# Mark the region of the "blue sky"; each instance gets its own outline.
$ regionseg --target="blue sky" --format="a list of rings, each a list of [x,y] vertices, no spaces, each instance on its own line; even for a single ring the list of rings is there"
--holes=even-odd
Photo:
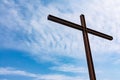
[[[84,14],[86,19],[87,27],[113,36],[114,39],[111,41],[100,38],[93,35],[89,35],[90,42],[94,63],[97,80],[116,80],[120,79],[120,68],[120,35],[119,27],[120,25],[120,0],[90,0],[86,1],[82,0],[0,0],[0,80],[89,80],[85,54],[83,41],[82,36],[82,32],[74,29],[69,28],[63,25],[52,22],[47,20],[47,15],[51,14],[64,19],[71,21],[75,23],[80,24],[80,20],[79,18],[80,14]]]

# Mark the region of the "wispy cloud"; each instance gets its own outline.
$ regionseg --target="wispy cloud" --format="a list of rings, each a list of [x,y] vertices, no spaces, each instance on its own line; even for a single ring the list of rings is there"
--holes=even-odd
[[[30,77],[38,77],[36,75],[25,71],[20,70],[16,70],[12,68],[0,68],[0,74],[3,75],[18,75]]]
[[[34,80],[74,80],[72,79],[77,80],[88,80],[81,77],[78,76],[72,77],[66,75],[58,74],[47,74],[45,75],[32,73],[25,71],[21,70],[17,70],[13,68],[0,68],[0,75],[16,75],[21,76],[25,77],[23,76],[28,77],[34,78]]]
[[[82,74],[87,73],[87,69],[84,67],[77,66],[73,65],[69,65],[63,64],[65,65],[56,66],[49,68],[53,70],[66,72],[79,74],[82,73]]]

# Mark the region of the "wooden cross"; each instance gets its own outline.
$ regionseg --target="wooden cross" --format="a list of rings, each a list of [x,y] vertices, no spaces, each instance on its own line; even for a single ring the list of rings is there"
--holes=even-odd
[[[69,21],[67,21],[63,19],[61,19],[52,15],[48,15],[48,20],[49,20],[62,24],[67,26],[73,28],[80,30],[82,30],[83,34],[84,45],[85,47],[86,56],[88,68],[90,80],[96,80],[96,77],[94,68],[94,64],[93,63],[91,51],[89,41],[88,34],[87,33],[93,34],[101,37],[106,39],[111,40],[113,39],[113,37],[100,32],[87,28],[86,25],[85,19],[83,14],[80,15],[81,25],[76,24]]]

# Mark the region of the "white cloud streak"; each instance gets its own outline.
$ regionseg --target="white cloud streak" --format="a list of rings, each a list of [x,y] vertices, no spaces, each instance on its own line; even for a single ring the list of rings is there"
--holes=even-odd
[[[66,72],[79,74],[82,73],[83,74],[87,73],[87,69],[83,67],[71,65],[69,65],[63,64],[65,65],[56,66],[49,68],[53,70]]]
[[[17,70],[13,68],[0,68],[0,75],[16,75],[21,76],[25,77],[23,76],[33,78],[35,80],[74,80],[72,79],[77,80],[88,80],[83,78],[82,78],[78,76],[72,77],[64,75],[58,74],[47,74],[49,75],[45,74],[47,75],[36,74],[28,72],[21,70]]]

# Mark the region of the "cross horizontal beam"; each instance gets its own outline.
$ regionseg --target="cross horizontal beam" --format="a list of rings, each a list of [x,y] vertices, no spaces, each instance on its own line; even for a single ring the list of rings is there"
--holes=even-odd
[[[48,15],[48,20],[49,20],[62,24],[67,26],[73,28],[80,30],[83,30],[83,27],[82,26],[71,22],[60,18],[56,17],[52,15]],[[99,36],[106,39],[111,40],[113,39],[113,37],[108,35],[94,30],[87,28],[86,27],[86,31],[91,34],[93,34],[97,36]]]

